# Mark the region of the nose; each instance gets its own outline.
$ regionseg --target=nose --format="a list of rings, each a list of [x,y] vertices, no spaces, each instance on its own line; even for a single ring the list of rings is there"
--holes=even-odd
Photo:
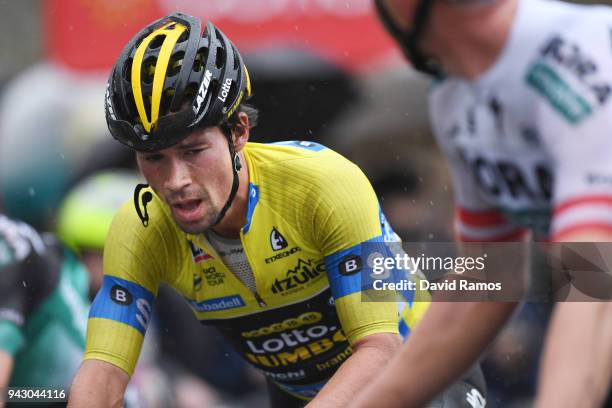
[[[190,185],[192,182],[188,164],[181,160],[173,157],[169,162],[169,165],[167,169],[163,185],[166,190],[173,192],[179,192]]]

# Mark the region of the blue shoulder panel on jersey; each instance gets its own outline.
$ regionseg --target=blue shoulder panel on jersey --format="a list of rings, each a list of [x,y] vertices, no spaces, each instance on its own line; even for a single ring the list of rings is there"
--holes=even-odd
[[[382,232],[379,236],[347,249],[339,251],[324,258],[325,259],[328,277],[334,298],[337,299],[354,293],[373,289],[375,280],[383,279],[387,282],[399,282],[406,279],[410,279],[410,271],[394,268],[386,271],[392,276],[384,276],[375,274],[371,265],[373,258],[402,256],[401,241],[391,227],[382,211],[379,211],[379,218]],[[413,290],[403,290],[398,292],[402,300],[412,305],[415,294]]]
[[[135,283],[131,282],[116,277],[105,275],[102,287],[96,296],[91,306],[89,318],[103,318],[112,320],[130,325],[144,335],[152,314],[152,307],[154,299],[154,295],[145,288]]]
[[[283,141],[281,142],[275,142],[270,144],[285,146],[291,146],[305,149],[313,151],[318,152],[324,149],[327,149],[327,147],[318,143],[307,141]]]
[[[410,329],[407,324],[403,319],[400,319],[398,325],[398,327],[399,333],[402,338],[402,340],[405,340],[408,336],[410,332]]]
[[[332,293],[335,299],[354,293],[373,289],[375,280],[380,279],[380,276],[374,273],[372,266],[367,261],[375,257],[394,257],[388,245],[397,243],[395,242],[385,242],[383,234],[375,238],[325,257],[326,267]],[[395,272],[393,278],[395,279]]]
[[[244,235],[249,231],[253,214],[256,206],[259,200],[259,186],[249,183],[249,195],[248,200],[247,217],[247,221],[245,225],[242,230]]]

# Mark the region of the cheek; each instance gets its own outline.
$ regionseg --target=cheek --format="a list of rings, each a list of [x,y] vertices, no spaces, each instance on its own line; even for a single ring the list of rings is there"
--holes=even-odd
[[[192,166],[190,167],[192,179],[203,189],[208,191],[212,195],[222,196],[226,194],[225,190],[231,188],[232,177],[231,166],[228,153],[225,153],[228,157],[222,154],[220,155],[203,155],[201,159],[193,162]]]

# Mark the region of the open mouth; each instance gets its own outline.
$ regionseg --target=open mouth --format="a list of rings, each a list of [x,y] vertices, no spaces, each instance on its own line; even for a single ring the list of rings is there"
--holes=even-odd
[[[186,222],[190,222],[198,219],[200,216],[202,200],[198,199],[192,199],[190,200],[184,200],[179,202],[175,202],[172,206],[173,211],[177,219]]]

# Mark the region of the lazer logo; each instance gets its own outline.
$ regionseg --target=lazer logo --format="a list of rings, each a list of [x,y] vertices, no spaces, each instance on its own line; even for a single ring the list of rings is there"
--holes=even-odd
[[[207,253],[192,242],[188,240],[188,243],[192,254],[192,258],[194,263],[198,263],[203,261],[213,259],[211,255]]]
[[[270,242],[271,246],[274,251],[282,250],[288,246],[288,244],[286,240],[282,235],[276,228],[277,227],[273,227],[273,228],[270,235]]]
[[[296,289],[300,288],[300,285],[303,285],[319,277],[323,273],[325,273],[325,265],[323,259],[316,262],[311,259],[306,261],[299,259],[295,268],[289,270],[286,275],[287,277],[283,279],[276,278],[271,288],[274,294],[281,293],[288,291],[292,292]]]
[[[208,70],[206,70],[202,82],[198,91],[193,109],[196,114],[199,112],[205,99],[212,77],[212,73]]]
[[[110,117],[114,120],[116,120],[116,116],[113,107],[112,102],[110,96],[110,84],[107,83],[105,98],[106,98],[106,103],[107,107]]]

